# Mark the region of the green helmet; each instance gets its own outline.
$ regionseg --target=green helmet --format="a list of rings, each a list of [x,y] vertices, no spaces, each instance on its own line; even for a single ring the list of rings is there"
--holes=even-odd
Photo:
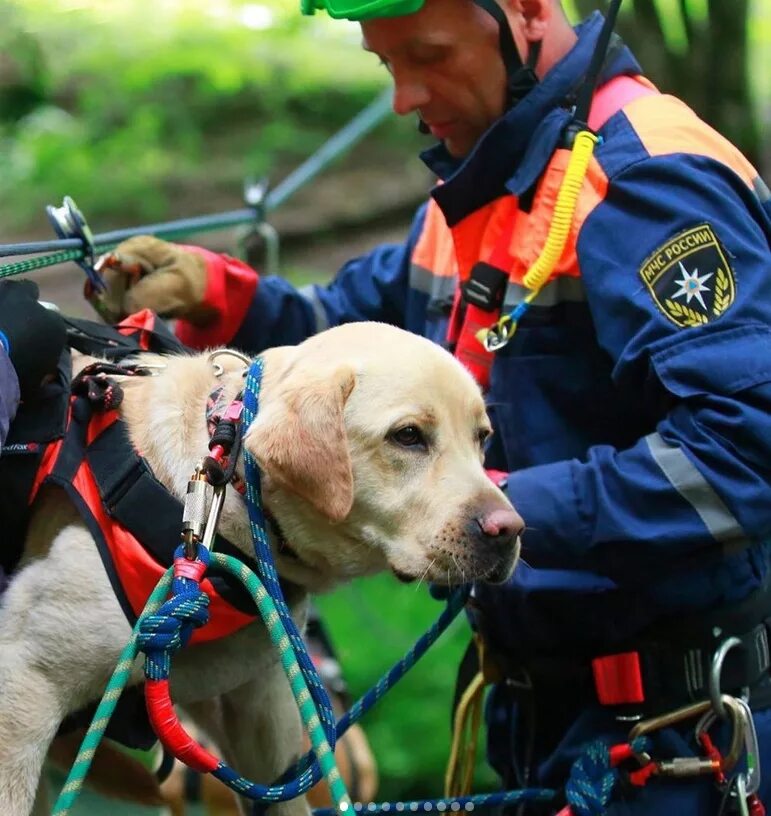
[[[537,82],[534,68],[540,49],[540,41],[531,45],[527,60],[524,64],[515,45],[509,23],[503,10],[496,0],[472,0],[476,4],[493,17],[499,27],[499,44],[508,79],[505,100],[507,108],[517,103]],[[317,9],[324,10],[333,18],[360,22],[378,18],[400,17],[418,12],[424,6],[425,0],[300,0],[301,14],[306,15],[313,15]]]
[[[316,10],[325,10],[333,19],[346,19],[357,22],[374,18],[403,16],[417,12],[423,6],[424,0],[301,0],[301,13],[305,15],[313,15]]]

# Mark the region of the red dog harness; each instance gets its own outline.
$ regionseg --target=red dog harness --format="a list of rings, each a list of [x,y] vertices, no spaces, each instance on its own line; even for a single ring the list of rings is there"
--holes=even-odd
[[[31,504],[44,484],[55,484],[64,490],[77,509],[95,540],[109,578],[126,615],[133,624],[160,578],[172,561],[174,550],[179,545],[182,504],[157,481],[146,462],[131,447],[125,426],[116,408],[95,412],[87,396],[72,396],[70,403],[64,438],[46,446],[29,500]],[[210,596],[209,623],[192,634],[191,643],[203,642],[231,634],[254,621],[253,606],[244,593],[236,594],[223,578],[203,581],[201,587]],[[242,552],[218,539],[217,549],[246,560]]]

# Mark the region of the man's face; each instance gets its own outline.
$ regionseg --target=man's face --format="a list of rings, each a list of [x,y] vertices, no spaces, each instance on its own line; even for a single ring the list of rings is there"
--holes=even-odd
[[[434,137],[443,141],[451,156],[462,157],[469,153],[481,135],[502,114],[506,77],[498,43],[498,27],[494,20],[471,0],[427,0],[422,9],[414,14],[396,18],[383,18],[362,22],[363,48],[378,55],[392,75],[394,84],[394,111],[400,115],[417,113],[429,127]]]

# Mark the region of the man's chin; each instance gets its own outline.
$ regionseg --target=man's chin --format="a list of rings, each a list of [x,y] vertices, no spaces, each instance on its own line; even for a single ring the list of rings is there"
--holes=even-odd
[[[461,160],[470,152],[470,148],[467,148],[459,139],[448,138],[442,141],[445,148],[450,155],[455,159]]]
[[[452,157],[459,160],[464,159],[475,147],[478,137],[471,134],[458,133],[445,137],[442,141],[445,148]]]

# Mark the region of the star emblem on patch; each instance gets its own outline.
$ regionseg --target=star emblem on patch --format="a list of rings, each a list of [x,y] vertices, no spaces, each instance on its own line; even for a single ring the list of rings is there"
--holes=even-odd
[[[702,224],[677,234],[660,247],[643,262],[639,272],[657,307],[665,317],[681,328],[706,324],[723,314],[735,300],[735,281],[734,272],[710,224]]]

